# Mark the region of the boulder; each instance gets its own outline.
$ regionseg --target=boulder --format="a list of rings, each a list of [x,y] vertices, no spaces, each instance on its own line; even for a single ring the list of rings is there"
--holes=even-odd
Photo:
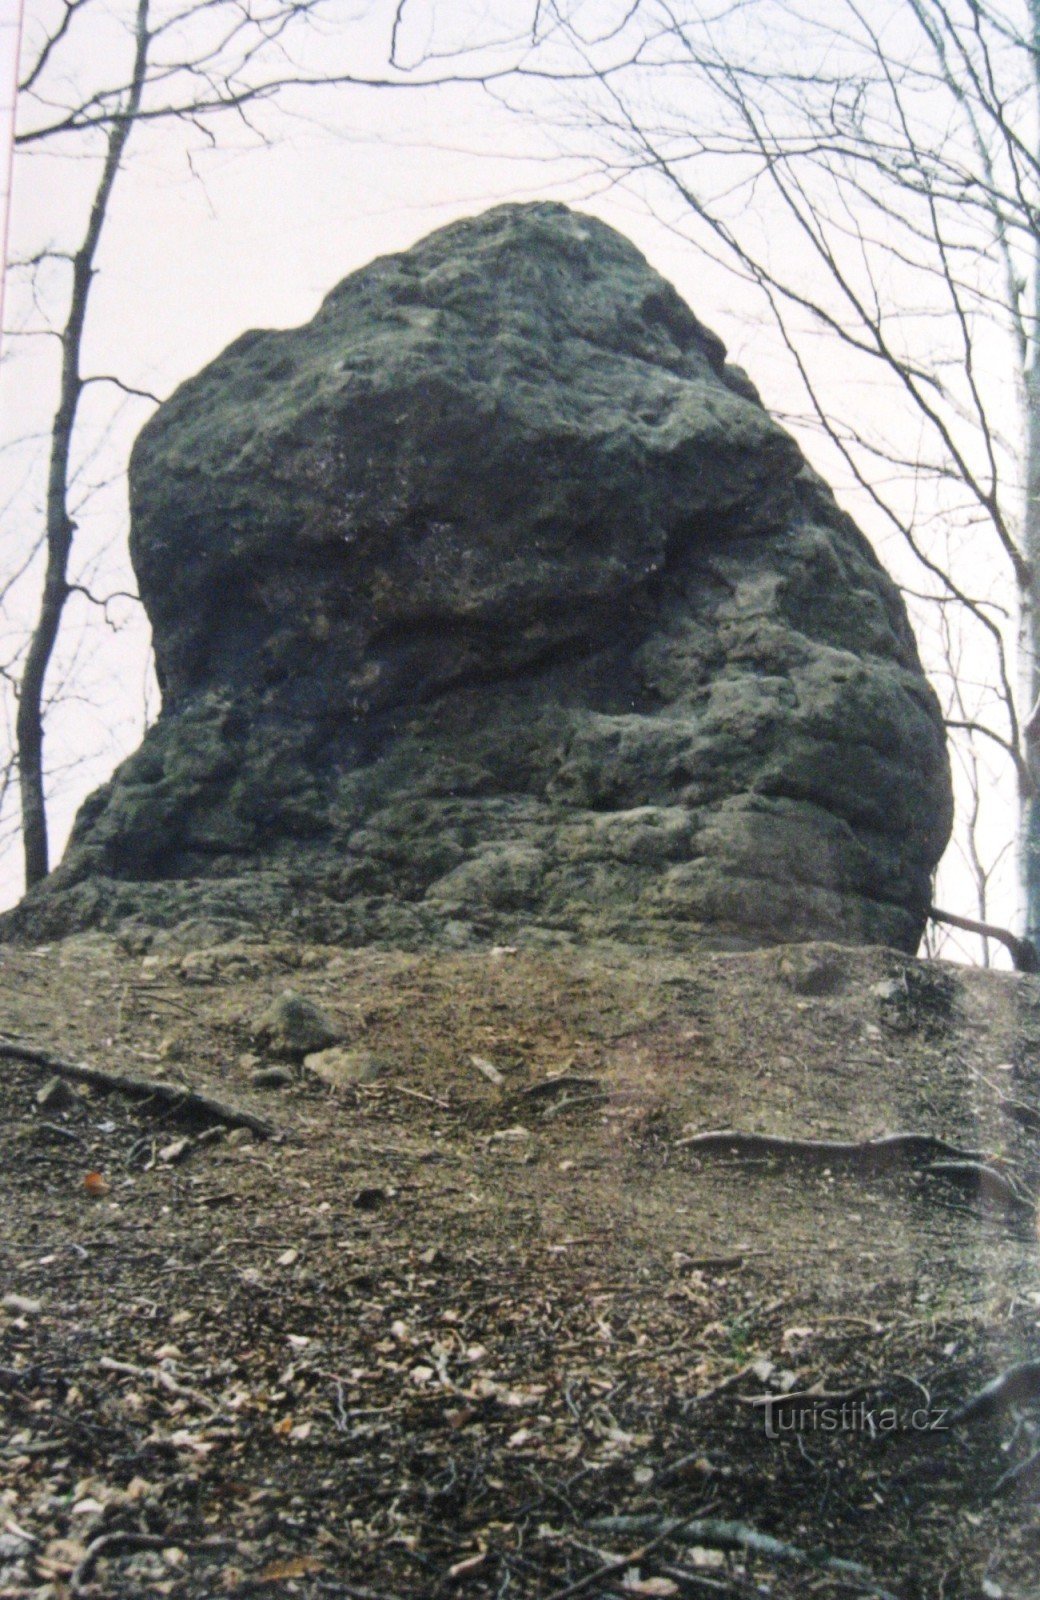
[[[342,1036],[342,1031],[322,1009],[310,1000],[287,989],[276,998],[254,1025],[254,1036],[266,1045],[273,1054],[301,1060],[310,1053],[322,1051],[334,1045]]]
[[[449,227],[346,278],[303,328],[246,333],[160,407],[139,436],[131,462],[132,558],[153,631],[164,709],[140,748],[82,808],[64,862],[8,921],[7,932],[40,937],[90,926],[154,928],[197,916],[221,925],[299,928],[318,939],[408,944],[609,939],[718,946],[819,939],[916,947],[951,820],[950,776],[939,706],[923,674],[901,597],[866,541],[712,333],[623,236],[558,204],[507,205]]]
[[[304,1070],[334,1089],[359,1085],[368,1085],[376,1081],[384,1070],[381,1058],[369,1051],[360,1049],[329,1048],[306,1055],[303,1062]]]

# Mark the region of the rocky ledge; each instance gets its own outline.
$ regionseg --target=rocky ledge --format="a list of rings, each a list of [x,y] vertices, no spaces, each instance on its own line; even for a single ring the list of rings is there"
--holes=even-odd
[[[346,278],[303,328],[247,333],[162,405],[140,435],[131,460],[132,557],[153,631],[164,710],[141,746],[83,806],[62,865],[7,918],[6,935],[44,937],[92,926],[153,928],[195,916],[220,926],[298,927],[317,939],[398,943],[618,939],[686,947],[825,938],[915,948],[923,926],[931,874],[950,833],[951,796],[944,732],[899,595],[866,541],[714,336],[628,241],[598,221],[555,204],[508,205],[451,226]]]

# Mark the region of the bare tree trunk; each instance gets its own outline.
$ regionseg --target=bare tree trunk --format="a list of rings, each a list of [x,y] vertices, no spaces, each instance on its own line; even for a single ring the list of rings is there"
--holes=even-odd
[[[1021,853],[1021,876],[1025,902],[1025,932],[1035,944],[1040,936],[1040,792],[1040,654],[1040,613],[1036,601],[1036,574],[1040,572],[1040,237],[1033,237],[1032,320],[1028,330],[1029,348],[1024,372],[1026,455],[1022,546],[1031,577],[1029,589],[1020,594],[1022,673],[1026,703],[1033,708],[1023,732],[1034,785],[1032,794],[1025,796]],[[1028,9],[1033,41],[1032,64],[1035,103],[1040,107],[1040,62],[1036,53],[1040,43],[1040,0],[1029,0]]]
[[[83,385],[80,360],[84,325],[94,271],[94,261],[113,187],[142,97],[150,43],[148,24],[149,0],[138,0],[135,33],[135,57],[125,105],[108,132],[105,161],[82,242],[73,259],[70,307],[61,340],[62,354],[59,399],[52,430],[46,501],[46,569],[39,613],[29,646],[20,685],[16,726],[21,794],[26,889],[42,879],[50,869],[43,755],[45,682],[69,592],[68,569],[75,528],[68,511],[69,470],[72,438]]]
[[[1027,937],[1035,943],[1040,935],[1040,796],[1036,791],[1036,780],[1040,779],[1040,634],[1040,618],[1031,588],[1020,593],[1022,670],[1024,697],[1033,710],[1024,728],[1025,743],[1034,780],[1034,793],[1023,797],[1024,810],[1021,852],[1021,875],[1025,904],[1025,928]],[[1023,520],[1023,546],[1027,561],[1034,572],[1040,570],[1040,361],[1034,342],[1030,366],[1025,375],[1026,431],[1026,501]],[[1039,260],[1033,269],[1040,281]]]

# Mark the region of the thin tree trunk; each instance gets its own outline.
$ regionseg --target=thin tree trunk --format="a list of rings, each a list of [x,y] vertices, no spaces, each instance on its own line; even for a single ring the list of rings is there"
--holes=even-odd
[[[1034,708],[1024,730],[1030,769],[1034,779],[1033,793],[1023,796],[1023,819],[1021,853],[1021,875],[1025,904],[1025,935],[1035,943],[1040,937],[1040,797],[1035,790],[1040,774],[1040,744],[1038,738],[1037,711],[1040,707],[1040,618],[1033,593],[1026,591],[1020,594],[1023,693],[1027,704]],[[1026,500],[1023,531],[1023,546],[1027,561],[1034,571],[1040,570],[1040,405],[1040,369],[1035,345],[1031,362],[1025,376],[1026,418]],[[1034,265],[1034,272],[1040,277],[1039,262]]]
[[[1025,929],[1027,938],[1035,944],[1040,938],[1040,793],[1040,727],[1037,720],[1040,707],[1040,612],[1037,605],[1035,574],[1040,573],[1040,238],[1033,237],[1032,317],[1028,326],[1028,354],[1024,375],[1026,426],[1025,500],[1022,542],[1026,563],[1033,576],[1029,590],[1020,594],[1023,691],[1032,713],[1024,730],[1027,756],[1034,781],[1032,794],[1023,797],[1023,820],[1021,854],[1021,874],[1025,903]],[[1040,62],[1036,53],[1040,43],[1040,0],[1029,0],[1028,7],[1034,45],[1033,56],[1034,100],[1040,108]]]
[[[113,188],[143,92],[150,42],[148,27],[149,0],[138,0],[135,31],[135,56],[125,107],[109,130],[105,160],[83,240],[72,262],[72,288],[68,315],[61,341],[62,353],[59,400],[52,429],[46,500],[46,569],[39,613],[29,646],[20,684],[16,728],[20,777],[26,889],[39,881],[50,870],[43,754],[44,730],[44,686],[69,592],[68,569],[75,529],[68,508],[69,470],[72,440],[83,383],[80,366],[83,333],[94,270],[94,262]]]

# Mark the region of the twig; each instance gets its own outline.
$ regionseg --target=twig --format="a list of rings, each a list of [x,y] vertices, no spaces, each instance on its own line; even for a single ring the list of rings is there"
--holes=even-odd
[[[160,1367],[152,1369],[106,1356],[101,1356],[99,1366],[104,1370],[153,1382],[167,1392],[180,1397],[192,1399],[195,1403],[200,1404],[213,1415],[219,1414],[221,1408],[211,1398],[200,1391],[180,1383],[171,1373]]]
[[[548,1121],[570,1109],[605,1103],[610,1100],[610,1095],[604,1092],[594,1092],[596,1093],[569,1095],[547,1106],[542,1114],[541,1121]]]
[[[716,1518],[680,1520],[671,1520],[649,1515],[623,1515],[598,1518],[590,1525],[596,1532],[646,1534],[726,1549],[737,1549],[777,1561],[812,1567],[840,1575],[881,1600],[896,1600],[895,1596],[879,1584],[868,1570],[858,1563],[829,1556],[819,1551],[807,1551],[763,1533],[746,1524]]]
[[[117,1547],[132,1549],[167,1549],[174,1545],[187,1549],[225,1549],[236,1546],[234,1540],[219,1538],[200,1540],[182,1540],[172,1533],[150,1534],[132,1531],[116,1531],[101,1535],[92,1541],[70,1578],[70,1590],[73,1595],[82,1595],[99,1558]]]
[[[388,1087],[392,1092],[435,1105],[441,1109],[450,1110],[450,1102],[442,1098],[409,1088],[402,1085],[390,1085],[381,1087]]]
[[[637,1549],[621,1557],[611,1558],[596,1570],[562,1588],[552,1591],[545,1600],[566,1600],[642,1562],[651,1553],[665,1543],[681,1534],[686,1528],[702,1519],[698,1516],[670,1522]]]
[[[179,1111],[191,1110],[212,1121],[226,1125],[247,1127],[263,1138],[280,1138],[276,1128],[264,1119],[248,1111],[221,1101],[200,1091],[164,1081],[115,1072],[86,1064],[69,1062],[36,1048],[0,1037],[0,1056],[37,1065],[60,1076],[86,1082],[108,1091],[124,1093],[135,1097],[156,1099]]]
[[[718,1579],[683,1567],[667,1565],[662,1563],[659,1570],[662,1576],[670,1577],[686,1585],[702,1588],[710,1592],[731,1596],[738,1596],[750,1592],[748,1589],[729,1580]]]
[[[729,1255],[708,1255],[686,1259],[681,1263],[684,1268],[693,1271],[706,1271],[739,1270],[748,1258],[767,1254],[764,1250],[753,1249]]]
[[[1040,1110],[1005,1094],[996,1082],[976,1068],[969,1068],[972,1076],[982,1083],[994,1094],[1001,1112],[1021,1125],[1034,1131],[1040,1130]]]
[[[1008,1487],[1020,1485],[1023,1481],[1029,1481],[1040,1472],[1040,1450],[1038,1450],[1014,1467],[1008,1469],[997,1479],[992,1491],[992,1497],[999,1495]]]

